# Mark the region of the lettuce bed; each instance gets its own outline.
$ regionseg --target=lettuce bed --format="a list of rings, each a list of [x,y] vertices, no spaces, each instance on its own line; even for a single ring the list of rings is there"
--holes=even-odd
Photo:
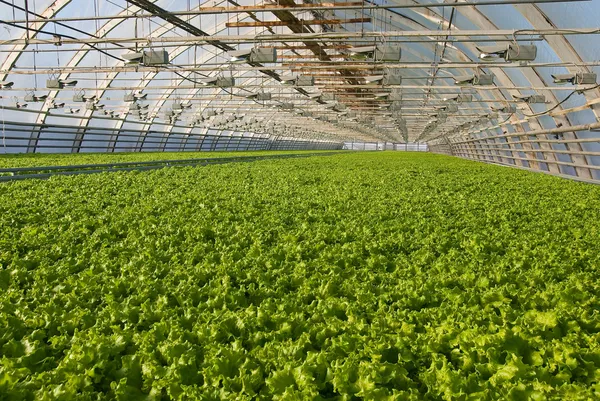
[[[332,152],[330,151],[316,151],[247,151],[225,152],[216,151],[192,152],[147,152],[125,153],[92,153],[70,154],[34,153],[0,155],[0,168],[29,167],[52,166],[65,166],[91,164],[130,163],[150,161],[173,160],[228,157],[253,156],[259,156],[285,154],[320,153]]]
[[[537,174],[429,154],[365,153],[201,167],[57,178],[0,185],[0,400],[582,400],[600,399],[600,191],[598,187]]]

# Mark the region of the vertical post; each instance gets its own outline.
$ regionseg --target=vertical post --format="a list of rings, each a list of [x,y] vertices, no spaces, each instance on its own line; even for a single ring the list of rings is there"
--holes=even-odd
[[[25,15],[26,23],[26,39],[28,42],[30,38],[29,23],[29,13],[28,0],[24,0]]]

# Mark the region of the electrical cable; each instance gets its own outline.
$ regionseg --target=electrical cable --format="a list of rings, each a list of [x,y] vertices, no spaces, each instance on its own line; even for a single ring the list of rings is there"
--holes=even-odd
[[[515,113],[510,113],[508,117],[503,121],[497,124],[497,125],[501,125],[509,121],[509,120],[514,114]]]
[[[588,88],[575,90],[573,91],[568,95],[563,100],[552,107],[542,112],[530,114],[522,113],[527,117],[535,117],[545,115],[549,113],[557,108],[566,102],[572,96],[577,93],[577,94],[581,94],[588,91],[596,89],[600,87],[600,84],[597,84],[592,87]]]
[[[97,36],[90,34],[89,33],[79,29],[73,27],[67,24],[51,21],[56,25],[58,25],[74,31],[82,34],[90,36],[96,38],[101,38]],[[8,5],[12,7],[13,7],[13,13],[15,9],[25,12],[25,8],[17,6],[8,2],[4,0],[0,0],[0,3]],[[33,15],[39,18],[46,19],[48,19],[42,15],[36,13],[29,10],[27,10],[28,13]],[[118,44],[114,44],[116,45],[124,48],[125,46]]]
[[[0,24],[5,24],[17,28],[38,33],[46,34],[52,36],[57,36],[60,38],[65,38],[69,39],[78,40],[79,38],[67,35],[61,34],[55,34],[51,32],[23,26],[4,21],[5,20],[0,20]],[[111,54],[100,49],[94,45],[89,43],[84,43],[84,45],[88,46],[116,60],[125,62],[125,60],[117,56]]]

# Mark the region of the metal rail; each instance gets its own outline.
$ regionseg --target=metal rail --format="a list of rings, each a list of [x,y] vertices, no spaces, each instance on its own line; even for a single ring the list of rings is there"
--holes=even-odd
[[[558,3],[586,2],[591,0],[481,0],[479,1],[451,2],[441,3],[436,2],[405,4],[365,4],[349,2],[345,3],[327,2],[319,2],[308,5],[301,4],[294,6],[290,6],[271,4],[248,6],[214,7],[203,7],[196,11],[169,11],[170,15],[191,17],[201,15],[224,14],[232,14],[258,12],[287,11],[291,12],[345,10],[378,10],[431,8],[454,7],[466,7],[483,6]],[[113,16],[96,16],[29,19],[29,23],[50,22],[62,22],[85,21],[114,19],[151,18],[161,14],[150,13]],[[24,19],[6,20],[11,23],[26,23]]]
[[[343,153],[344,152],[325,152],[300,154],[296,153],[292,154],[256,156],[240,156],[190,159],[129,162],[98,164],[51,166],[38,166],[26,167],[0,168],[0,174],[14,174],[12,175],[0,176],[0,182],[6,182],[30,179],[47,179],[53,176],[69,175],[90,174],[109,172],[143,171],[159,169],[170,167],[188,167],[230,163],[235,162],[249,162],[261,160],[276,159],[301,158],[319,156],[326,156]],[[47,173],[37,173],[35,172],[52,171]]]
[[[521,36],[532,36],[593,35],[600,34],[600,28],[554,28],[552,29],[507,29],[485,30],[425,30],[403,31],[359,32],[346,31],[346,32],[291,33],[267,35],[263,34],[255,36],[247,35],[204,35],[192,36],[130,37],[100,38],[63,38],[62,45],[78,44],[129,43],[144,44],[151,47],[161,46],[165,43],[180,43],[188,46],[196,44],[229,43],[239,42],[244,43],[287,42],[327,41],[331,39],[374,38],[390,37],[397,38],[406,38],[423,37],[444,39],[448,37],[502,37],[513,38]],[[30,44],[28,45],[41,44],[56,45],[52,39],[41,39],[35,38],[28,41],[24,39],[10,39],[0,41],[0,45]]]

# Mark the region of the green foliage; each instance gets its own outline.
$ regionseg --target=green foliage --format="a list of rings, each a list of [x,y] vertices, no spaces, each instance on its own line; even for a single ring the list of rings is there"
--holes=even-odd
[[[598,187],[537,174],[429,154],[355,153],[331,156],[143,172],[113,173],[25,181],[0,185],[0,400],[7,400],[460,400],[600,400],[600,191]]]
[[[150,161],[173,160],[206,158],[223,157],[258,156],[277,154],[292,154],[330,152],[328,151],[314,151],[237,151],[233,152],[213,151],[191,152],[164,152],[94,153],[68,154],[38,153],[8,154],[0,155],[0,168],[30,167],[39,166],[65,166],[89,164],[132,163]]]

